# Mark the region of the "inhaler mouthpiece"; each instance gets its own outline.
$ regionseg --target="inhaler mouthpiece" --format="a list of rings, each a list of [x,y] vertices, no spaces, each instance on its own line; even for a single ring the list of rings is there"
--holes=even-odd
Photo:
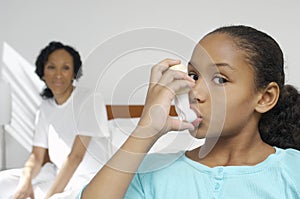
[[[190,109],[189,98],[188,93],[184,93],[186,94],[182,94],[176,95],[174,100],[175,102],[175,109],[177,113],[180,120],[185,120],[189,122],[193,122],[197,117],[196,113],[192,110]],[[170,67],[170,69],[175,70],[181,71],[187,73],[187,67],[181,64],[180,64]]]

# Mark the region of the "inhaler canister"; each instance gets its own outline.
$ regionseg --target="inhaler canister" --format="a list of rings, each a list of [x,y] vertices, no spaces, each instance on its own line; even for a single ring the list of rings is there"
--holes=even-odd
[[[197,117],[196,113],[192,110],[190,109],[189,98],[188,93],[184,93],[186,94],[182,94],[176,95],[174,100],[175,102],[175,109],[177,113],[180,120],[185,120],[189,122],[193,122]],[[181,64],[180,64],[170,67],[170,69],[175,70],[181,71],[187,73],[187,67]]]

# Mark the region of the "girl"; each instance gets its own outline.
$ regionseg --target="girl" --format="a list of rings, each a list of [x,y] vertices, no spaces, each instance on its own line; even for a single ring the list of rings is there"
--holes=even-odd
[[[290,85],[284,85],[283,54],[275,40],[265,33],[247,26],[229,26],[219,28],[208,34],[196,45],[188,66],[189,76],[181,72],[169,70],[169,67],[181,63],[177,60],[166,59],[152,68],[150,82],[144,109],[138,125],[129,138],[119,150],[83,190],[81,195],[81,199],[100,198],[127,198],[131,199],[146,198],[164,199],[169,198],[265,198],[300,198],[300,152],[296,149],[300,149],[300,99],[298,91]],[[193,150],[175,154],[155,155],[144,158],[157,139],[169,131],[189,129],[190,133],[197,138],[205,138],[205,144]],[[176,94],[189,91],[190,105],[197,115],[197,119],[191,123],[174,119],[168,116],[171,102]]]

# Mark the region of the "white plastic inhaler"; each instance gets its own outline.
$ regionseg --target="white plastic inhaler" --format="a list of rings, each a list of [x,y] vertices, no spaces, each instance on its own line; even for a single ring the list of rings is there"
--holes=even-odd
[[[196,113],[192,110],[190,108],[189,98],[188,93],[186,93],[182,94],[176,95],[174,100],[175,102],[175,109],[177,113],[180,120],[184,120],[188,122],[193,122],[197,117]],[[182,64],[171,66],[170,69],[175,70],[181,71],[187,73],[187,66],[182,65]]]

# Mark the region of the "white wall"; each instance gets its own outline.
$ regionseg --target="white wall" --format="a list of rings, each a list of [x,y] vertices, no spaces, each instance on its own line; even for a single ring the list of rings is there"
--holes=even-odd
[[[204,34],[221,25],[238,24],[252,25],[271,34],[280,44],[285,54],[287,70],[287,82],[300,87],[298,60],[299,55],[300,35],[299,21],[300,17],[300,1],[296,0],[283,1],[275,0],[262,0],[242,1],[237,0],[223,1],[212,0],[208,1],[194,0],[189,1],[171,0],[156,1],[130,0],[118,1],[114,0],[106,1],[93,0],[87,1],[62,0],[48,1],[29,0],[31,1],[0,0],[0,22],[1,26],[0,37],[0,44],[7,43],[17,51],[28,61],[33,64],[40,49],[52,40],[60,40],[77,48],[87,63],[93,63],[98,68],[85,72],[85,77],[92,75],[94,70],[98,71],[93,83],[97,83],[97,89],[100,89],[108,103],[122,104],[131,103],[143,104],[145,89],[144,85],[148,80],[148,70],[150,65],[167,56],[176,57],[171,51],[183,45],[184,53],[179,50],[187,60],[192,48],[192,43],[198,41]],[[21,160],[12,162],[8,167],[20,166],[27,157],[17,158],[18,150],[24,152],[13,139],[9,139],[9,147],[17,151],[9,150],[8,153],[10,160]],[[149,31],[138,36],[139,30],[148,27],[155,27],[173,35],[169,38],[158,35],[152,38]],[[129,46],[144,37],[151,42],[158,42],[149,49],[142,49],[143,44],[139,43],[135,46]],[[121,90],[125,89],[123,81],[131,88],[122,95]],[[127,45],[131,48],[118,51],[114,51]],[[139,49],[126,54],[126,50],[133,50],[138,47]],[[126,31],[130,40],[126,40]],[[169,41],[179,36],[178,40]],[[82,83],[90,84],[83,79]],[[161,49],[167,47],[167,52]],[[182,44],[186,40],[189,44]],[[102,49],[106,46],[112,48]],[[24,156],[29,152],[25,151]]]

